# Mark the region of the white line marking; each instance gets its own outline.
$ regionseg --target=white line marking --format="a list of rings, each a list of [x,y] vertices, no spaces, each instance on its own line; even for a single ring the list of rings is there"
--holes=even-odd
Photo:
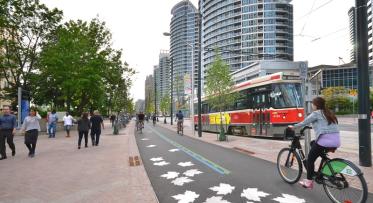
[[[151,148],[156,147],[156,145],[148,145],[147,148]]]
[[[172,149],[168,150],[170,152],[174,152],[179,151],[181,150],[174,148],[176,149]]]

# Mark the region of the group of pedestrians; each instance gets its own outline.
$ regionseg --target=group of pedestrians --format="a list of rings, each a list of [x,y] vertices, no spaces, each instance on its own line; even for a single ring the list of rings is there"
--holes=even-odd
[[[10,113],[10,106],[3,106],[3,114],[0,118],[0,156],[1,154],[0,160],[7,158],[5,141],[8,143],[9,147],[12,151],[12,156],[15,156],[16,152],[15,145],[13,139],[16,132],[16,128],[17,124],[15,115]],[[32,109],[31,107],[29,116],[26,117],[21,128],[21,132],[25,135],[24,138],[24,142],[26,146],[29,150],[29,157],[34,157],[36,145],[38,137],[38,133],[40,129],[39,121],[41,118],[33,107]]]
[[[74,123],[77,123],[78,127],[78,149],[80,149],[83,136],[85,143],[85,147],[88,147],[88,133],[91,132],[92,146],[98,146],[100,141],[101,129],[104,129],[103,118],[100,116],[98,111],[94,111],[89,118],[88,113],[83,113],[81,117],[76,122],[68,112],[63,118],[64,124],[64,130],[67,132],[66,137],[70,137],[70,130]],[[10,113],[10,106],[3,106],[3,114],[0,118],[0,160],[7,159],[6,148],[6,142],[7,142],[12,152],[12,156],[15,156],[16,150],[13,139],[16,132],[16,128],[17,124],[15,115]],[[40,129],[40,122],[41,118],[36,109],[32,107],[29,112],[29,115],[25,118],[19,131],[24,135],[24,142],[29,151],[28,156],[32,158],[35,156],[35,151]],[[58,116],[55,110],[54,110],[47,116],[48,124],[48,129],[49,138],[55,138],[58,120]]]

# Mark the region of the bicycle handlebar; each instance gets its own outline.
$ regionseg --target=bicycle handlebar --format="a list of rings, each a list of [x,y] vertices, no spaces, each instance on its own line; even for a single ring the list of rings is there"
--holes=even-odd
[[[300,131],[301,136],[304,135],[304,131],[308,129],[312,129],[312,127],[308,126],[304,126],[306,127],[303,127]]]

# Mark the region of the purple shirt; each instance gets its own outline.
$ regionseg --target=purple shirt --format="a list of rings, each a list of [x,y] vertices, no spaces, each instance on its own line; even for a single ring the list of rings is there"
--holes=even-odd
[[[340,147],[341,143],[340,140],[340,134],[338,133],[331,133],[327,134],[324,134],[320,135],[317,141],[317,144],[324,147],[336,148]]]

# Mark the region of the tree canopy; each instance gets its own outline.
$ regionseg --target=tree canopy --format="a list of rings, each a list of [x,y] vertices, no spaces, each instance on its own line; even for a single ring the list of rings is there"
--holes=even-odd
[[[48,8],[37,0],[0,0],[0,35],[0,44],[1,48],[0,61],[0,77],[5,78],[10,87],[3,89],[2,98],[11,99],[15,104],[17,96],[17,88],[21,87],[30,93],[32,102],[38,105],[48,105],[55,108],[81,113],[86,110],[99,109],[104,112],[111,110],[120,111],[125,109],[132,104],[133,100],[129,96],[129,89],[132,84],[131,78],[135,73],[126,62],[122,61],[122,50],[112,49],[112,35],[105,23],[96,18],[88,22],[80,20],[70,21],[63,24],[60,23],[63,16],[61,10]]]

